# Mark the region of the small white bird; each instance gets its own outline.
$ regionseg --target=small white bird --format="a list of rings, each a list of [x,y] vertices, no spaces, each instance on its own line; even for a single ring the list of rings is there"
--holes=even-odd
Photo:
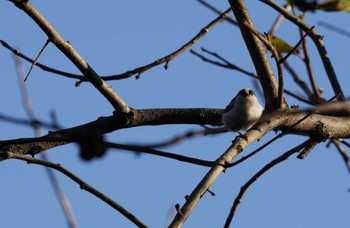
[[[236,132],[243,130],[248,130],[258,121],[262,114],[264,108],[260,104],[255,94],[251,89],[246,88],[239,91],[237,95],[232,99],[225,109],[224,113],[222,115],[222,121],[225,127],[230,130]]]

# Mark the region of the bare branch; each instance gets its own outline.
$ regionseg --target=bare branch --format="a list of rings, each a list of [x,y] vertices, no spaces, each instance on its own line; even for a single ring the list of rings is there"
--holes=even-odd
[[[228,10],[221,14],[207,25],[200,30],[200,32],[189,41],[181,47],[175,51],[146,65],[127,71],[123,73],[114,75],[102,76],[100,78],[106,81],[115,80],[119,80],[129,78],[136,75],[139,78],[140,74],[152,68],[161,64],[165,63],[165,67],[167,70],[168,63],[193,45],[199,40],[207,34],[209,30],[216,26],[217,24],[227,18],[231,12],[230,8]],[[70,78],[79,79],[80,82],[87,81],[87,78],[81,75],[74,74],[58,70],[47,66],[40,63],[36,63],[36,65],[46,71],[60,75]],[[32,63],[36,62],[12,47],[4,41],[0,39],[0,41],[3,46],[22,58]]]
[[[197,0],[198,2],[214,12],[219,15],[222,14],[221,11],[216,8],[205,1],[203,0]],[[224,20],[234,25],[238,26],[237,22],[229,17],[228,17]]]
[[[178,124],[217,125],[221,125],[221,117],[222,109],[188,108],[190,109],[156,109],[134,110],[128,115],[126,116],[119,114],[106,117],[101,117],[96,120],[86,124],[70,128],[50,132],[45,136],[34,138],[23,138],[11,140],[6,140],[0,141],[0,152],[13,152],[23,154],[36,154],[52,148],[74,142],[80,143],[84,141],[88,138],[96,135],[90,135],[95,133],[104,134],[120,129],[141,126],[153,126],[167,124]]]
[[[48,44],[49,44],[49,42],[51,41],[47,40],[42,48],[39,52],[37,56],[31,66],[30,69],[27,74],[25,78],[24,79],[25,82],[28,78],[34,66],[36,65],[39,58]]]
[[[126,150],[133,151],[138,153],[142,153],[156,155],[162,157],[164,157],[188,163],[202,166],[211,167],[214,165],[214,161],[208,161],[190,157],[185,156],[166,152],[146,147],[131,145],[119,144],[117,143],[105,142],[106,147],[110,148]]]
[[[263,89],[265,98],[266,110],[269,111],[275,107],[279,107],[278,94],[278,84],[275,77],[274,73],[269,62],[267,54],[264,48],[259,40],[243,23],[247,23],[254,27],[243,0],[229,0],[229,2],[233,11],[240,28],[242,35],[247,47],[254,65],[261,84]]]
[[[350,38],[350,32],[346,30],[331,24],[324,21],[319,21],[318,23],[319,25],[328,29],[342,35],[347,37]]]
[[[66,55],[66,56],[99,91],[110,103],[116,111],[123,113],[127,113],[131,110],[122,98],[118,95],[114,89],[103,80],[97,74],[91,67],[79,54],[73,47],[70,43],[63,39],[55,29],[51,25],[28,1],[16,0],[11,0],[15,5],[15,6],[24,11],[27,15],[31,17],[43,31],[47,36],[49,41],[53,43],[60,51]]]
[[[15,124],[23,125],[26,126],[30,126],[37,125],[45,128],[52,129],[57,129],[55,130],[62,128],[55,123],[50,123],[39,120],[30,120],[13,117],[9,115],[3,114],[0,113],[0,120]]]
[[[331,140],[336,147],[344,162],[349,173],[350,173],[350,159],[345,150],[341,144],[339,140],[333,139],[335,140]]]
[[[259,79],[257,75],[251,72],[245,70],[230,62],[218,54],[210,51],[204,48],[201,48],[202,51],[209,54],[218,59],[225,63],[224,64],[216,61],[211,60],[198,53],[193,50],[191,50],[191,53],[202,59],[205,63],[206,62],[222,67],[234,70],[236,70],[248,76],[252,77],[256,79]]]
[[[266,33],[267,39],[254,29],[249,23],[245,22],[243,22],[243,26],[244,26],[261,41],[262,41],[267,48],[269,50],[270,50],[275,60],[278,73],[278,94],[277,103],[275,108],[282,108],[286,106],[287,105],[284,99],[283,93],[284,83],[283,70],[282,65],[280,62],[279,54],[274,46],[271,42],[268,35]]]
[[[5,159],[17,159],[36,164],[55,169],[68,177],[79,185],[81,189],[82,189],[90,193],[103,201],[119,212],[127,218],[132,222],[139,227],[148,227],[137,218],[123,207],[96,189],[91,186],[87,183],[71,172],[59,164],[51,163],[53,162],[46,161],[23,155],[16,153],[9,152],[5,154],[1,154],[4,160]]]
[[[207,173],[196,187],[188,197],[185,203],[178,211],[174,219],[168,228],[182,227],[181,226],[184,222],[202,197],[207,191],[215,180],[225,169],[226,164],[230,163],[246,146],[255,141],[259,139],[268,132],[276,127],[280,124],[280,119],[275,117],[274,121],[269,124],[265,122],[261,123],[256,126],[259,130],[254,130],[254,128],[246,133],[245,139],[238,137],[233,141],[231,146],[217,159],[213,167]]]
[[[341,101],[345,101],[346,100],[338,80],[332,64],[325,46],[324,45],[323,41],[323,37],[317,34],[315,29],[313,29],[310,33],[309,35],[311,39],[312,39],[316,46],[322,61],[329,80],[332,86],[335,95],[340,94],[341,94],[339,98],[337,98]],[[270,6],[277,11],[282,14],[285,18],[289,20],[293,23],[295,24],[305,32],[309,31],[311,27],[304,22],[302,21],[298,18],[291,14],[276,2],[271,0],[259,0],[262,2]]]
[[[30,69],[25,79],[24,74],[24,69],[22,61],[20,61],[20,58],[14,55],[18,75],[18,79],[20,86],[20,90],[22,94],[22,102],[25,109],[29,118],[36,135],[38,137],[42,135],[42,131],[41,127],[37,123],[37,119],[35,115],[34,111],[25,82],[24,82],[29,75],[31,70]],[[68,224],[70,228],[77,228],[78,226],[68,199],[64,193],[52,169],[45,167],[45,171],[46,171],[50,182],[54,190],[56,196],[67,220]],[[44,161],[49,161],[49,156],[45,153],[40,153]],[[47,41],[46,43],[40,52],[37,58],[38,58],[48,43]],[[31,68],[34,66],[34,63]]]
[[[306,35],[309,35],[311,31],[311,30],[309,30],[310,32],[306,32],[304,35],[303,32],[300,28],[299,30],[300,32],[300,36],[304,38],[301,39],[302,43],[302,47],[304,55],[303,61],[304,61],[308,74],[310,83],[313,90],[313,96],[317,99],[315,100],[320,101],[321,99],[321,94],[317,86],[316,87],[316,83],[309,55],[309,53],[307,45],[307,41],[305,38]],[[302,19],[304,19],[304,14],[302,14]],[[314,28],[314,26],[312,26],[312,30]]]
[[[248,181],[242,186],[239,193],[235,199],[235,200],[232,206],[226,221],[224,227],[227,228],[229,227],[232,220],[238,207],[241,202],[244,195],[251,185],[266,172],[273,167],[289,158],[291,155],[297,152],[306,146],[310,143],[310,140],[306,140],[306,141],[299,145],[286,152],[266,165],[260,170]]]
[[[195,137],[202,136],[208,134],[210,134],[209,131],[205,130],[191,130],[184,133],[174,136],[171,138],[167,140],[157,143],[152,143],[145,145],[146,144],[142,144],[143,147],[150,148],[159,148],[174,145],[183,141],[187,139],[191,139]],[[214,127],[213,129],[215,129]],[[140,144],[139,146],[141,146]]]

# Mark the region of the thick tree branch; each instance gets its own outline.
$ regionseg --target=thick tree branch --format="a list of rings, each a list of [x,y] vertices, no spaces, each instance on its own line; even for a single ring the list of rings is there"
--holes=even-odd
[[[50,132],[45,136],[34,138],[24,138],[0,141],[0,152],[14,152],[22,154],[36,154],[49,149],[59,146],[74,142],[80,142],[90,137],[92,133],[106,134],[121,129],[142,126],[155,126],[169,124],[182,124],[211,125],[216,126],[221,125],[221,117],[222,109],[190,108],[186,109],[154,109],[132,110],[129,115],[114,115],[106,117],[101,117],[96,120],[89,123],[74,127]],[[320,137],[335,138],[350,138],[350,117],[345,117],[329,116],[318,114],[310,114],[313,110],[306,112],[299,110],[295,111],[276,112],[263,117],[262,121],[272,122],[273,129],[277,127],[282,129],[291,128],[288,132],[305,135],[320,135]],[[306,115],[310,115],[308,121],[304,121],[296,126],[293,125]]]
[[[118,114],[106,117],[101,117],[96,120],[89,123],[74,127],[50,132],[45,136],[34,138],[24,138],[0,141],[0,152],[13,152],[23,154],[36,154],[52,148],[74,142],[80,142],[92,136],[91,134],[104,134],[112,132],[119,129],[141,126],[152,126],[168,124],[178,124],[215,125],[213,126],[221,125],[221,117],[222,109],[189,108],[185,109],[156,109],[132,110],[128,115]]]
[[[278,95],[278,84],[274,73],[272,69],[265,49],[259,40],[244,24],[247,23],[254,27],[253,23],[246,8],[245,4],[243,0],[229,0],[230,4],[240,28],[242,35],[247,47],[254,65],[261,84],[264,92],[266,108],[267,111],[273,110],[275,108],[279,108]]]

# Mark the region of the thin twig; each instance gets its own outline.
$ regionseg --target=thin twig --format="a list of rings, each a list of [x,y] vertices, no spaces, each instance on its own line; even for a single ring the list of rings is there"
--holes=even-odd
[[[313,28],[314,30],[314,26],[312,26],[308,32],[307,32],[303,35],[302,35],[300,39],[297,43],[284,57],[279,60],[279,63],[282,64],[289,58],[289,56],[293,54],[303,42],[303,44],[305,43],[306,45],[306,43],[305,39],[308,34],[312,31]]]
[[[228,9],[223,13],[221,14],[207,25],[201,29],[199,33],[181,47],[175,51],[146,65],[130,70],[120,74],[101,76],[100,78],[106,81],[115,80],[119,80],[129,78],[136,75],[139,78],[140,74],[152,68],[161,64],[165,63],[165,68],[168,68],[168,63],[193,45],[199,40],[207,34],[209,30],[228,17],[232,10]],[[84,76],[70,73],[58,70],[47,66],[40,63],[37,63],[36,65],[46,71],[60,75],[70,78],[74,78],[79,80],[80,82],[87,81],[87,80]],[[0,40],[1,44],[6,48],[10,50],[17,55],[26,60],[33,63],[35,61],[22,54],[13,48],[4,41]]]
[[[349,143],[343,139],[338,139],[341,143],[349,148],[350,148],[350,143]]]
[[[266,165],[261,169],[244,184],[241,188],[239,193],[235,199],[228,216],[225,223],[224,227],[227,228],[229,227],[232,220],[238,207],[242,201],[242,199],[244,195],[252,184],[256,182],[263,174],[272,168],[276,165],[284,161],[290,157],[293,154],[297,152],[309,144],[311,140],[310,139],[291,149],[275,159]]]
[[[297,94],[286,89],[284,89],[284,93],[294,98],[307,104],[311,105],[315,104],[313,102],[299,95],[297,95]]]
[[[198,0],[198,2],[206,7],[219,15],[223,13],[222,12],[213,6],[211,5],[207,2],[203,0]],[[238,26],[238,24],[235,20],[230,18],[231,17],[228,17],[224,20],[234,25]]]
[[[34,66],[36,65],[39,58],[43,52],[46,47],[50,42],[51,41],[47,40],[42,48],[39,52],[37,56],[31,66],[25,78],[24,79],[25,82],[28,78]]]
[[[35,115],[33,107],[30,99],[28,90],[25,83],[23,79],[24,77],[24,69],[23,64],[19,57],[14,55],[20,89],[22,96],[22,102],[25,110],[32,125],[31,125],[34,130],[36,137],[42,136],[42,130],[40,126]],[[61,188],[59,183],[52,169],[45,166],[45,172],[46,170],[50,182],[54,190],[56,196],[64,213],[70,228],[74,228],[78,227],[78,226],[68,199]],[[49,161],[49,156],[45,153],[40,153],[41,157],[46,161]],[[47,42],[45,46],[49,43]],[[41,52],[45,49],[43,48]]]
[[[350,159],[342,145],[341,145],[339,140],[333,140],[335,139],[331,140],[336,147],[344,162],[349,173],[350,173]]]
[[[273,35],[277,29],[284,19],[284,16],[282,15],[278,15],[269,32],[267,33]],[[284,7],[288,12],[291,8],[292,7],[288,4],[287,3]]]
[[[87,183],[71,172],[59,164],[57,164],[47,161],[34,158],[29,156],[17,154],[17,153],[8,152],[5,154],[1,154],[2,156],[6,156],[6,159],[17,159],[25,161],[29,163],[32,163],[40,165],[54,169],[60,172],[68,177],[79,185],[81,189],[82,189],[90,193],[103,201],[119,212],[127,218],[132,222],[139,227],[146,227],[144,228],[148,227],[137,218],[123,207],[96,189],[91,186]]]
[[[299,159],[305,159],[311,152],[318,143],[319,145],[319,142],[318,141],[314,141],[312,138],[312,141],[302,150],[304,151],[301,151],[297,157]]]
[[[256,79],[259,79],[257,75],[251,72],[247,71],[242,68],[241,68],[236,65],[231,63],[219,55],[215,53],[211,52],[206,49],[202,48],[202,51],[207,53],[223,61],[225,64],[215,61],[209,59],[195,51],[191,49],[190,52],[201,59],[205,62],[211,63],[211,64],[215,65],[229,69],[236,70],[240,72]]]
[[[303,58],[308,74],[310,83],[313,90],[313,96],[317,99],[315,100],[319,100],[321,99],[321,95],[316,83],[312,67],[309,55],[309,53],[307,45],[307,40],[303,38],[302,41],[302,47],[304,55],[304,58]],[[303,30],[301,29],[299,29],[300,35],[301,37],[305,37],[305,36],[310,34],[311,30],[310,30],[303,35]],[[301,15],[301,20],[304,20],[304,14]],[[313,29],[314,27],[315,26],[310,27]]]
[[[328,23],[324,21],[319,21],[318,24],[319,25],[328,29],[339,34],[348,37],[346,38],[350,38],[350,33],[349,31],[344,29]]]
[[[105,146],[108,148],[120,149],[137,152],[138,153],[142,153],[155,155],[172,159],[188,163],[202,166],[211,167],[216,163],[212,161],[208,161],[190,157],[185,156],[166,152],[154,149],[141,146],[129,145],[114,143],[108,142],[104,142]]]
[[[288,72],[291,76],[296,84],[300,87],[307,96],[307,97],[311,98],[314,96],[312,96],[313,94],[310,88],[309,88],[307,83],[303,80],[298,75],[293,68],[289,65],[288,61],[285,61],[283,65]]]
[[[66,72],[55,69],[47,66],[38,62],[35,65],[45,71],[70,78],[87,81],[87,80],[84,76],[76,74]],[[4,47],[9,50],[14,54],[27,61],[33,64],[34,62],[34,60],[25,55],[18,50],[12,47],[6,42],[4,40],[0,40],[0,42],[2,45]],[[105,77],[104,80],[106,80]]]
[[[313,29],[310,33],[309,35],[311,39],[312,39],[316,46],[324,66],[325,71],[332,86],[334,94],[338,95],[339,94],[338,100],[342,101],[346,100],[340,84],[338,80],[332,64],[330,59],[326,48],[323,42],[323,37],[316,33],[315,29]],[[268,5],[280,13],[288,20],[295,24],[306,32],[310,30],[311,26],[308,25],[297,17],[287,11],[275,1],[271,0],[259,0],[262,2]]]
[[[119,95],[115,90],[102,79],[99,76],[82,56],[75,50],[73,46],[62,37],[43,16],[29,1],[15,0],[10,1],[18,8],[22,10],[36,22],[36,23],[47,36],[51,43],[55,45],[81,72],[89,81],[108,101],[113,107],[115,111],[126,114],[130,112],[131,108],[127,104]]]
[[[197,136],[202,136],[207,134],[207,131],[205,130],[190,130],[192,131],[188,131],[179,135],[174,136],[171,138],[167,140],[157,143],[153,143],[145,145],[146,144],[140,145],[136,145],[137,146],[141,146],[147,148],[158,148],[165,147],[169,146],[174,145],[183,141],[187,139],[191,139]],[[132,144],[134,145],[136,144]]]
[[[19,118],[13,117],[9,115],[3,114],[0,113],[0,120],[15,124],[27,126],[31,126],[36,125],[46,128],[51,129],[55,129],[57,130],[62,128],[55,123],[50,123],[39,120],[30,120]]]

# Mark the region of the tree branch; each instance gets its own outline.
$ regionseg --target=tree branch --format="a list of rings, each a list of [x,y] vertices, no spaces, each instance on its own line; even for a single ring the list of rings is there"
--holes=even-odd
[[[96,189],[91,186],[87,183],[71,172],[59,164],[56,164],[51,162],[33,158],[28,156],[22,155],[15,153],[9,152],[5,154],[1,154],[3,160],[4,159],[12,159],[10,158],[22,160],[27,162],[36,164],[55,169],[56,170],[62,173],[78,184],[79,184],[80,188],[90,193],[103,201],[119,212],[127,218],[132,222],[139,227],[148,227],[138,219],[131,213],[128,211],[123,207]]]
[[[124,113],[129,113],[130,109],[123,99],[118,95],[116,91],[102,79],[96,73],[91,67],[79,54],[73,47],[70,43],[64,40],[59,34],[51,25],[28,1],[18,0],[11,0],[15,6],[22,10],[36,22],[36,23],[45,33],[50,41],[65,55],[100,92],[111,104],[115,110]]]
[[[287,159],[293,154],[297,152],[306,146],[310,143],[310,140],[306,140],[306,141],[299,145],[286,152],[266,165],[260,170],[248,181],[243,185],[232,206],[224,226],[226,228],[228,228],[238,207],[241,202],[244,195],[250,186],[267,171],[279,163]]]
[[[259,40],[243,23],[247,23],[254,27],[253,23],[246,8],[245,4],[243,0],[229,0],[230,4],[240,28],[242,35],[247,47],[249,52],[258,76],[263,89],[265,98],[266,110],[269,111],[279,106],[278,97],[278,84],[274,73],[272,69],[266,52],[264,48]]]
[[[175,51],[148,64],[125,72],[120,74],[101,76],[99,77],[106,81],[115,80],[119,80],[129,78],[135,75],[138,77],[140,74],[152,68],[161,64],[165,63],[165,68],[168,68],[168,63],[181,54],[190,47],[196,43],[196,42],[207,34],[209,30],[225,19],[227,19],[232,10],[228,9],[207,25],[201,29],[199,33],[181,47]],[[70,78],[78,79],[80,82],[88,80],[84,76],[67,72],[62,71],[52,68],[40,63],[34,64],[39,67],[43,70]],[[0,42],[3,46],[11,51],[15,54],[29,62],[34,63],[34,60],[21,53],[2,40]]]
[[[106,117],[101,117],[94,121],[75,127],[50,132],[45,136],[34,138],[21,138],[17,139],[0,141],[0,152],[13,152],[21,154],[36,154],[52,148],[74,142],[80,142],[88,138],[95,133],[104,134],[112,132],[116,130],[140,126],[154,126],[168,124],[178,124],[215,125],[213,126],[221,125],[221,117],[222,109],[189,108],[185,108],[183,109],[156,109],[132,110],[128,115],[118,114]]]
[[[138,153],[142,153],[156,155],[162,157],[164,157],[188,163],[202,166],[211,167],[213,166],[214,162],[190,157],[171,153],[166,152],[146,147],[141,146],[129,145],[114,143],[109,142],[105,142],[106,147],[110,148],[119,149],[137,152]]]
[[[322,61],[329,80],[332,86],[335,95],[340,94],[341,94],[338,98],[338,100],[342,101],[346,100],[340,85],[337,78],[332,64],[325,46],[324,45],[323,41],[323,37],[317,34],[316,29],[313,29],[309,34],[310,38],[312,39],[316,46]],[[291,14],[276,2],[271,0],[259,0],[262,2],[268,5],[277,11],[281,14],[287,19],[289,20],[300,28],[305,32],[308,32],[311,28],[312,27],[308,25],[297,17]]]
[[[259,139],[268,132],[276,127],[281,123],[281,119],[276,117],[273,122],[269,123],[266,122],[258,124],[256,127],[257,131],[253,126],[253,129],[247,132],[244,139],[241,137],[237,137],[233,142],[231,146],[216,160],[215,164],[203,178],[200,182],[188,197],[185,203],[179,210],[171,224],[170,224],[169,228],[181,227],[201,198],[207,191],[213,183],[218,176],[225,170],[225,166],[233,160],[246,146],[255,141]]]

